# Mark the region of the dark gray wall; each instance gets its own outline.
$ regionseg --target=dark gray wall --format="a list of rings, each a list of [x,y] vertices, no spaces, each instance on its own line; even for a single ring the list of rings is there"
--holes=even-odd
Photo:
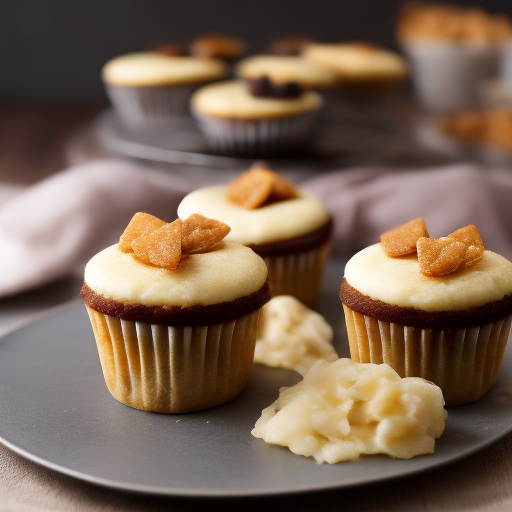
[[[147,48],[153,41],[185,41],[206,31],[219,31],[241,37],[248,42],[250,52],[263,51],[269,37],[294,33],[300,33],[322,41],[334,41],[355,39],[368,40],[390,46],[394,45],[393,28],[397,10],[401,2],[396,0],[142,0],[0,0],[0,101],[17,100],[86,101],[105,98],[98,72],[105,61],[118,54]],[[506,12],[512,15],[512,0],[484,0],[480,2],[462,1],[457,3],[482,6],[493,12]]]

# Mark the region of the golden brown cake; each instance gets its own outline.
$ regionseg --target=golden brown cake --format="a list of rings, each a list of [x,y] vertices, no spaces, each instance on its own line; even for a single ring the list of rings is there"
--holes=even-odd
[[[227,226],[196,215],[187,222],[166,223],[146,214],[136,214],[118,244],[105,249],[92,258],[86,266],[82,293],[92,324],[107,387],[114,397],[126,405],[148,411],[169,413],[195,411],[224,403],[236,397],[245,386],[251,374],[260,308],[269,298],[266,267],[262,259],[249,249],[239,244],[221,241],[225,235]]]

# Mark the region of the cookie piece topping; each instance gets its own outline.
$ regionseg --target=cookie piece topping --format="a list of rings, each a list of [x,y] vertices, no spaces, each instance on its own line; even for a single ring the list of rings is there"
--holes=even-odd
[[[469,225],[454,232],[445,237],[434,239],[429,238],[428,232],[422,218],[418,218],[386,232],[381,235],[381,245],[385,254],[390,257],[399,257],[417,252],[420,270],[425,275],[431,277],[439,277],[473,265],[482,259],[484,255],[484,245],[477,228],[473,225]]]
[[[131,244],[136,239],[147,233],[149,233],[165,225],[166,223],[156,217],[146,213],[138,212],[132,218],[130,222],[121,236],[118,246],[118,249],[122,252],[128,253],[133,251]]]
[[[261,206],[284,200],[297,198],[299,194],[295,186],[268,168],[267,164],[263,162],[256,162],[249,171],[243,173],[227,186],[226,194],[229,200],[249,210],[257,208]]]
[[[421,272],[425,275],[432,277],[439,277],[456,271],[463,263],[467,249],[466,245],[452,238],[444,237],[437,239],[432,239],[423,237],[418,240],[417,244],[418,260]]]
[[[180,218],[175,221],[143,235],[132,242],[131,246],[136,257],[144,263],[174,271],[178,266],[182,257],[181,239],[182,235],[182,222]]]
[[[184,254],[193,254],[203,252],[217,244],[230,232],[231,228],[227,225],[217,220],[211,219],[199,214],[193,214],[183,222],[182,241],[182,250]]]
[[[466,267],[472,265],[482,259],[484,255],[484,245],[477,228],[473,225],[469,225],[448,235],[448,237],[452,238],[466,245],[467,249],[464,259],[464,266]]]
[[[416,244],[420,238],[424,237],[428,238],[429,236],[423,218],[420,217],[388,231],[382,234],[380,238],[383,250],[388,257],[397,257],[417,252]]]
[[[171,223],[167,223],[151,215],[140,212],[135,214],[122,235],[118,246],[119,250],[126,253],[133,252],[135,257],[145,264],[159,267],[169,270],[175,270],[188,255],[205,252],[223,240],[231,228],[222,222],[204,217],[198,214],[194,214],[184,221],[178,218]]]

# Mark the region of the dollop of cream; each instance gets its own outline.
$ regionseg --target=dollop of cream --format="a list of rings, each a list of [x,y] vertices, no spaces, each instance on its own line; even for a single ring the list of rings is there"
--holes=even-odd
[[[242,244],[261,244],[294,238],[311,232],[325,225],[329,219],[329,215],[322,203],[314,196],[303,191],[299,191],[299,197],[274,203],[251,210],[246,209],[229,200],[226,196],[226,186],[216,186],[199,189],[186,196],[178,207],[178,215],[183,221],[194,213],[199,213],[209,218],[219,220],[229,225],[231,230],[224,240],[234,241]]]
[[[368,247],[359,252],[350,259],[345,268],[345,278],[349,284],[363,294],[375,300],[379,300],[389,304],[404,307],[411,307],[426,311],[455,311],[479,306],[502,299],[512,292],[512,263],[505,258],[490,251],[485,251],[483,258],[474,265],[441,277],[427,277],[420,272],[417,254],[395,258],[385,256],[380,243]]]
[[[181,262],[178,268],[172,271],[147,265],[138,260],[132,253],[123,253],[117,249],[117,245],[112,246],[95,255],[87,264],[85,270],[85,282],[94,292],[108,298],[131,304],[141,304],[151,306],[163,306],[168,305],[187,307],[197,305],[208,305],[231,301],[251,294],[259,290],[265,283],[267,276],[267,268],[264,261],[250,249],[236,243],[222,242],[208,252],[191,255]]]
[[[226,73],[226,65],[220,60],[183,56],[172,57],[159,54],[155,52],[138,52],[119,56],[112,59],[105,64],[102,69],[102,76],[105,81],[113,85],[130,87],[196,83],[222,78]]]
[[[304,376],[317,360],[333,361],[339,358],[332,344],[333,330],[321,315],[310,309],[292,296],[283,295],[275,297],[263,306],[260,318],[260,322],[255,351],[254,362],[269,366],[286,368],[294,370]]]
[[[334,86],[337,81],[337,78],[334,72],[320,65],[313,61],[296,56],[268,55],[257,55],[242,60],[237,67],[237,74],[243,78],[254,79],[258,79],[264,77],[268,77],[273,81],[278,83],[295,82],[299,83],[303,88],[328,88]]]
[[[349,359],[340,359],[331,363],[318,361],[306,375],[303,381],[289,388],[282,388],[278,399],[263,411],[252,432],[253,436],[261,438],[268,443],[286,446],[294,453],[315,458],[318,463],[335,463],[347,460],[356,460],[360,455],[382,453],[396,458],[407,459],[415,456],[434,452],[436,438],[442,435],[445,425],[446,414],[441,388],[424,379],[411,377],[403,379],[388,365],[354,363]]]
[[[311,91],[306,91],[296,98],[266,98],[256,97],[250,94],[245,83],[241,81],[225,81],[204,86],[194,93],[191,99],[192,108],[202,114],[224,118],[249,119],[263,119],[284,117],[303,114],[320,109],[323,103],[321,96]]]

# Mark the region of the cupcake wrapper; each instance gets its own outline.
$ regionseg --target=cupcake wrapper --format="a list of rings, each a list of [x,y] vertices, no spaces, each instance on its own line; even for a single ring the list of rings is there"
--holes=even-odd
[[[166,413],[190,412],[209,408],[230,401],[241,392],[249,380],[253,364],[254,351],[260,310],[245,315],[233,321],[212,325],[188,327],[176,327],[128,321],[102,314],[86,306],[92,325],[99,353],[102,369],[108,389],[115,398],[128,406],[147,411]]]
[[[385,363],[394,368],[401,377],[420,377],[433,382],[441,388],[447,405],[460,405],[476,401],[490,389],[498,374],[511,327],[512,315],[495,322],[480,326],[449,330],[430,330],[411,327],[380,321],[356,312],[344,305],[345,316],[352,360],[364,363]]]
[[[405,44],[404,49],[411,62],[412,80],[421,104],[427,108],[438,111],[454,111],[478,105],[478,86],[486,80],[497,75],[499,70],[500,52],[494,45],[466,45],[450,44],[444,45],[424,43]]]
[[[131,127],[142,127],[150,125],[160,125],[170,121],[174,117],[183,117],[189,115],[188,104],[189,99],[193,92],[198,88],[197,84],[174,85],[170,86],[136,87],[123,87],[104,84],[110,100],[122,122]]]
[[[309,307],[314,307],[317,303],[323,272],[324,265],[330,250],[330,242],[319,247],[308,251],[293,254],[268,257],[264,258],[268,268],[268,280],[272,297],[279,295],[292,295]]]
[[[254,120],[226,119],[207,116],[197,112],[193,112],[203,133],[214,150],[229,155],[249,157],[265,157],[285,154],[295,151],[302,150],[312,142],[318,116],[315,112],[283,118]]]

